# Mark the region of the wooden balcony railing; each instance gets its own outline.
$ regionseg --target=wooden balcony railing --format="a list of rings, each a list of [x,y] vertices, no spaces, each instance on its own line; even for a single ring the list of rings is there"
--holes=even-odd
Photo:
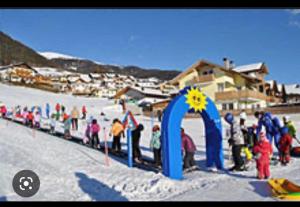
[[[216,92],[215,95],[215,99],[218,100],[224,100],[222,101],[229,100],[234,100],[247,99],[251,98],[255,99],[266,100],[267,98],[267,96],[259,92],[255,91],[248,90],[246,89],[247,90],[234,91],[220,92]]]

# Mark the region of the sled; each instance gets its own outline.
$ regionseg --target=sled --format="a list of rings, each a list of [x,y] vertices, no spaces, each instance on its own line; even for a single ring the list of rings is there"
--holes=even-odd
[[[300,157],[300,147],[293,147],[291,150],[291,156],[296,157]]]
[[[285,200],[289,200],[300,201],[300,186],[297,185],[287,179],[281,178],[277,179],[270,179],[269,178],[268,183],[271,187],[273,196],[279,199]]]

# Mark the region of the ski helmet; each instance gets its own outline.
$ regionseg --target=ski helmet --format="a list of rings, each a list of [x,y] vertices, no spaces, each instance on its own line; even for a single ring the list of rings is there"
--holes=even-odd
[[[224,118],[227,123],[232,124],[234,120],[234,118],[232,114],[233,113],[227,113]]]

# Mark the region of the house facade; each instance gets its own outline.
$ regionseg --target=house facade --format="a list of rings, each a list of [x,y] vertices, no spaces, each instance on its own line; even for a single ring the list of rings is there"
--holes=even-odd
[[[179,90],[183,89],[184,87],[193,85],[198,87],[216,103],[218,110],[222,111],[246,109],[253,110],[258,110],[281,101],[279,98],[271,94],[267,94],[265,79],[265,77],[268,73],[268,68],[264,63],[260,63],[236,67],[229,63],[229,59],[224,59],[224,66],[218,65],[205,60],[201,60],[197,62],[185,71],[180,74],[166,84],[165,87],[175,86]]]

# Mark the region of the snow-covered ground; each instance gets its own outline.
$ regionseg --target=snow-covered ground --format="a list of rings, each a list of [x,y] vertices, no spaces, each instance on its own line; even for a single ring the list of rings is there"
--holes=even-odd
[[[251,170],[246,172],[232,173],[212,173],[205,170],[205,146],[203,124],[200,119],[184,119],[182,125],[194,140],[197,146],[196,161],[202,170],[187,174],[182,181],[172,180],[162,175],[135,168],[128,168],[125,160],[110,157],[110,165],[106,167],[104,154],[77,144],[53,137],[40,132],[33,133],[31,129],[0,119],[0,200],[32,200],[55,201],[110,200],[115,201],[138,200],[154,201],[159,200],[195,200],[199,201],[208,200],[252,201],[257,200],[273,200],[267,182],[255,179],[256,174],[255,165],[251,166]],[[99,113],[103,111],[108,119],[118,118],[122,119],[124,115],[113,107],[113,100],[95,98],[75,97],[70,95],[49,93],[39,90],[0,84],[0,101],[4,102],[9,108],[16,105],[27,106],[39,105],[45,108],[46,102],[50,103],[52,110],[56,103],[60,103],[66,106],[68,112],[76,105],[79,109],[83,105],[87,106],[88,114],[97,118],[101,126],[100,139],[103,140],[103,127],[109,128],[112,123],[103,120]],[[14,176],[19,170],[28,169],[35,171],[39,176],[41,185],[38,193],[31,198],[23,198],[14,193],[11,183]],[[272,177],[285,177],[300,185],[300,159],[293,158],[291,163],[288,167],[276,166],[271,167]],[[142,116],[136,116],[137,120],[145,125],[145,129],[142,134],[141,143],[142,155],[152,157],[152,153],[149,148],[150,135],[152,122],[150,118]],[[228,160],[228,144],[224,137],[225,164],[227,168],[232,164]],[[299,130],[300,127],[300,114],[289,115]],[[84,122],[81,122],[77,135],[82,136],[84,129]],[[255,119],[249,116],[248,125],[255,123]],[[125,148],[126,140],[122,139]],[[159,124],[155,119],[153,124]],[[224,129],[227,124],[223,123]]]

